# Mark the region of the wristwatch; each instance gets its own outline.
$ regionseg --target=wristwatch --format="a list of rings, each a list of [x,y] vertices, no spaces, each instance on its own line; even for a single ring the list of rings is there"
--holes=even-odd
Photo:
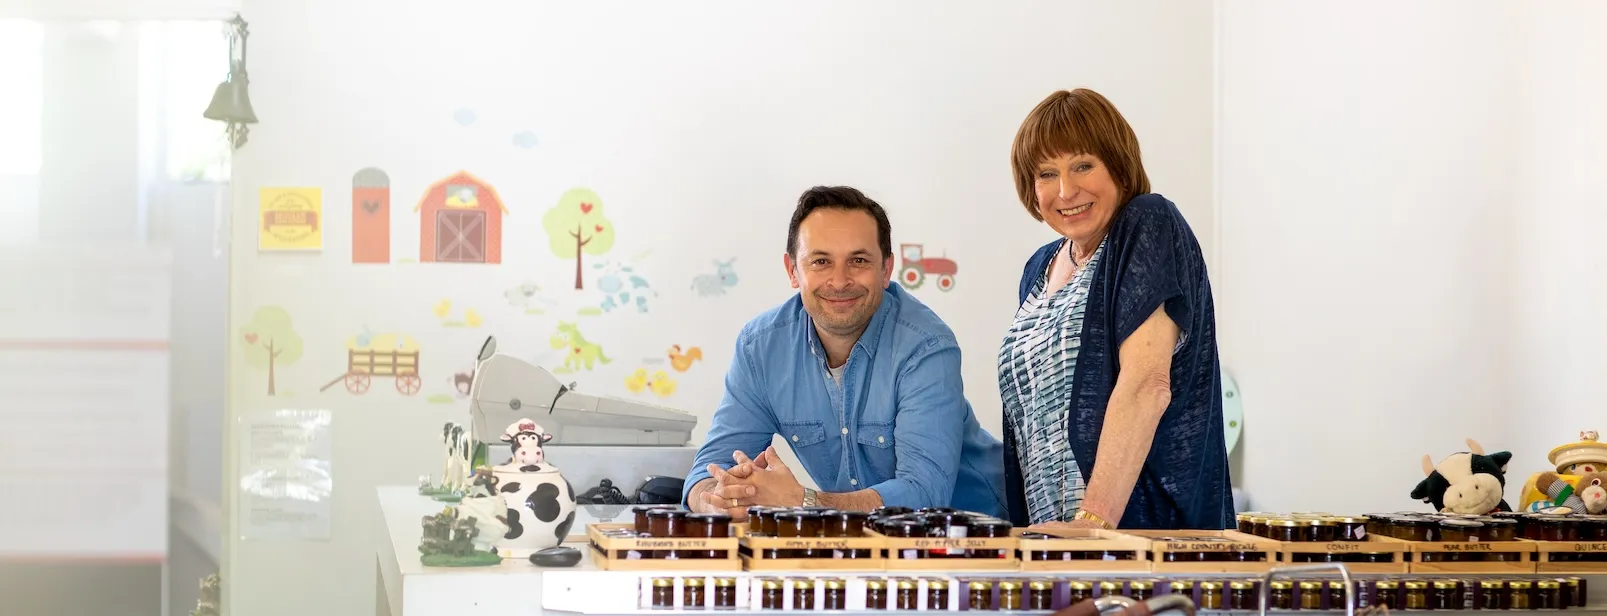
[[[818,505],[818,494],[816,490],[808,488],[804,488],[803,502],[801,506],[808,507],[813,507]]]

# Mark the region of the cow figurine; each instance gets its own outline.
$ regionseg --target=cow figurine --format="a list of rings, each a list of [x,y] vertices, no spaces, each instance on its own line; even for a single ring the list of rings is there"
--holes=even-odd
[[[512,454],[507,462],[492,469],[497,488],[507,509],[502,521],[508,528],[503,541],[498,542],[499,547],[509,550],[516,559],[540,550],[560,545],[566,538],[575,521],[576,497],[571,485],[545,457],[544,445],[552,437],[531,419],[521,419],[507,427],[500,439],[510,444]]]
[[[1506,465],[1513,455],[1509,452],[1497,452],[1488,456],[1476,441],[1468,438],[1469,451],[1451,454],[1435,466],[1428,454],[1422,458],[1422,467],[1426,477],[1411,491],[1411,497],[1431,504],[1436,512],[1482,515],[1497,511],[1512,511],[1504,499]]]

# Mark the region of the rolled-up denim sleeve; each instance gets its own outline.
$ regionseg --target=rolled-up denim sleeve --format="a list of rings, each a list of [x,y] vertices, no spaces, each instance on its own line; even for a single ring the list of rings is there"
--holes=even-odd
[[[897,405],[894,428],[896,465],[894,478],[872,486],[886,506],[921,507],[945,507],[950,505],[960,462],[964,427],[969,411],[961,380],[961,359],[959,346],[952,338],[938,337],[926,343],[913,355],[899,375]]]
[[[733,451],[742,451],[751,458],[756,457],[768,446],[777,430],[773,412],[763,391],[762,379],[745,350],[744,338],[739,336],[725,379],[723,397],[710,422],[710,428],[696,455],[691,469],[684,482],[682,504],[687,506],[691,489],[699,482],[710,477],[706,467],[710,464],[727,469],[734,465]]]

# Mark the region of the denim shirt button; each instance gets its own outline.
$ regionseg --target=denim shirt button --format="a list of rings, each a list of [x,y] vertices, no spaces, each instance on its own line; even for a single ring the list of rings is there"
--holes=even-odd
[[[848,435],[849,431],[847,427],[843,427],[840,432],[844,435]]]
[[[857,479],[855,479],[851,478],[850,483],[852,485],[858,486],[857,485]]]
[[[794,434],[791,438],[792,441],[797,442],[799,439],[798,435]]]
[[[877,442],[880,443],[885,443],[885,437],[881,436],[877,436]]]

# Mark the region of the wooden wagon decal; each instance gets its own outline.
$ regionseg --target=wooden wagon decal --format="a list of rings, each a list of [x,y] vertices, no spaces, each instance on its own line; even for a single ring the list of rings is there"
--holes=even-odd
[[[508,213],[499,196],[491,185],[463,170],[433,184],[414,210],[420,214],[420,262],[501,263],[502,217]]]
[[[347,339],[347,366],[344,372],[320,388],[321,392],[343,382],[348,392],[355,394],[363,394],[369,390],[375,377],[387,377],[394,378],[396,389],[404,395],[414,395],[421,389],[422,381],[419,374],[419,346],[412,337],[395,334],[365,334]]]

